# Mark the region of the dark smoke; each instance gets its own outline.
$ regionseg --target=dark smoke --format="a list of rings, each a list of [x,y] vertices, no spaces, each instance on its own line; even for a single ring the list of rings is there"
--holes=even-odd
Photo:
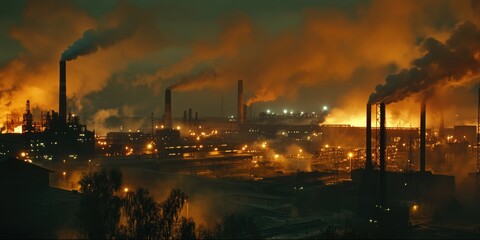
[[[469,21],[459,25],[452,33],[449,39],[443,43],[434,38],[428,38],[422,44],[422,48],[425,52],[423,57],[416,59],[411,63],[412,67],[408,69],[403,69],[399,73],[388,75],[384,84],[377,85],[375,89],[376,91],[370,95],[369,103],[383,102],[387,104],[400,101],[411,95],[428,89],[436,85],[444,83],[457,82],[468,77],[472,77],[479,74],[480,70],[480,32],[476,25]]]
[[[75,59],[80,56],[87,55],[96,52],[100,48],[106,48],[111,46],[122,40],[127,38],[133,35],[135,28],[135,24],[131,23],[126,23],[116,28],[94,29],[90,29],[84,32],[82,37],[77,40],[62,53],[61,60],[63,61],[67,61]]]
[[[201,72],[192,76],[189,76],[182,79],[178,82],[170,86],[169,89],[174,90],[175,90],[185,91],[203,89],[202,88],[207,87],[207,85],[212,84],[217,80],[217,74],[214,70],[210,69]]]

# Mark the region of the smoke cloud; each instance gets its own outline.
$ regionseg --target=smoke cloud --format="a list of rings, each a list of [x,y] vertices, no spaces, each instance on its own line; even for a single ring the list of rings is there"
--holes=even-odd
[[[178,82],[170,86],[169,89],[173,90],[186,91],[203,89],[205,87],[209,85],[213,85],[217,79],[217,73],[214,71],[210,69],[211,70],[206,70],[192,76],[186,77],[181,80]]]
[[[428,38],[422,43],[422,49],[426,52],[422,57],[414,60],[410,68],[401,70],[399,73],[388,75],[384,84],[377,85],[376,92],[371,95],[369,100],[371,103],[378,102],[390,103],[400,101],[411,95],[428,89],[442,83],[448,84],[469,79],[478,75],[480,71],[480,32],[478,28],[474,23],[468,21],[459,25],[452,33],[449,39],[444,43],[434,38]]]
[[[58,107],[58,88],[57,83],[59,56],[68,59],[97,51],[87,57],[80,57],[68,64],[67,97],[75,99],[77,115],[93,117],[100,109],[116,109],[124,105],[143,106],[134,110],[134,116],[145,116],[161,110],[157,103],[160,90],[173,84],[176,90],[189,92],[176,102],[178,109],[193,107],[200,110],[203,115],[219,114],[211,105],[219,101],[215,91],[234,94],[237,79],[244,79],[247,104],[257,103],[255,109],[281,109],[285,107],[318,112],[325,103],[331,110],[330,119],[343,119],[356,110],[358,99],[367,99],[376,85],[383,81],[388,74],[412,67],[411,60],[419,58],[418,43],[428,35],[444,44],[456,22],[478,19],[478,4],[470,0],[447,1],[384,1],[374,0],[348,5],[333,3],[329,5],[303,2],[289,9],[281,4],[272,9],[258,8],[256,1],[241,4],[241,9],[228,4],[207,9],[213,14],[193,14],[207,10],[204,4],[189,3],[169,4],[144,2],[132,3],[121,1],[106,8],[101,15],[94,15],[75,1],[28,1],[18,14],[19,21],[6,24],[9,28],[1,28],[9,39],[17,43],[23,50],[17,54],[6,57],[0,68],[0,116],[12,112],[23,113],[25,100],[30,99],[33,108],[46,110]],[[235,97],[225,97],[226,115],[235,107]],[[371,74],[358,74],[362,68]],[[423,45],[435,45],[425,40]],[[173,14],[180,11],[188,14]],[[119,118],[125,116],[119,111]],[[191,102],[197,98],[202,101]]]
[[[130,36],[134,33],[135,27],[133,23],[129,22],[122,25],[117,28],[97,29],[90,29],[84,32],[82,38],[77,40],[62,53],[61,57],[61,61],[68,61],[76,59],[77,57],[87,55],[96,52],[100,48],[104,48],[109,47],[122,40]]]

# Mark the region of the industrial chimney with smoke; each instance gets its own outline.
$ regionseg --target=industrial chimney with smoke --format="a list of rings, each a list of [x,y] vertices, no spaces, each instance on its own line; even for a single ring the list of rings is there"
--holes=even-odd
[[[386,173],[386,139],[387,141],[386,134],[386,110],[385,103],[381,102],[383,103],[380,103],[380,148],[379,152],[380,164],[380,186],[379,201],[381,205],[385,206],[387,199]]]
[[[62,60],[59,62],[60,68],[60,72],[59,81],[60,79],[59,86],[59,117],[62,122],[66,122],[67,103],[66,94],[66,61]]]
[[[426,142],[426,104],[424,100],[421,104],[420,124],[420,172],[423,173],[425,172],[425,162]]]
[[[244,122],[244,115],[243,96],[243,80],[238,80],[238,93],[237,108],[238,112],[237,115],[237,121],[239,124],[243,124]]]
[[[166,129],[172,129],[172,116],[171,97],[171,89],[169,88],[168,87],[165,91],[165,100],[164,119],[164,124]]]
[[[369,103],[367,103],[366,114],[366,161],[365,166],[366,170],[370,171],[373,170],[372,157],[372,156],[371,149],[372,151],[371,142],[371,135],[372,131],[371,126],[371,109],[372,105]]]

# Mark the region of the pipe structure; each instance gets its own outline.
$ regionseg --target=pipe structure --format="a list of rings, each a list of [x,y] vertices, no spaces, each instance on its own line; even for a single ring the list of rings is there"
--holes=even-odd
[[[425,162],[426,134],[426,104],[424,100],[421,104],[420,126],[420,172],[423,173],[425,172]]]
[[[237,108],[237,112],[238,110],[237,117],[237,121],[239,124],[243,124],[244,122],[244,115],[243,96],[243,80],[238,80],[238,91]]]
[[[172,129],[172,115],[171,96],[171,88],[170,90],[169,88],[165,90],[165,105],[164,120],[165,128],[168,129]]]
[[[60,67],[59,78],[59,115],[60,121],[65,122],[66,122],[66,118],[67,116],[66,112],[67,107],[66,90],[66,61],[60,61],[59,63]]]
[[[380,154],[379,152],[380,158],[380,204],[381,206],[385,206],[387,197],[386,196],[386,118],[385,103],[380,103]]]
[[[371,150],[372,150],[371,143],[372,145],[371,138],[372,131],[371,124],[371,104],[369,103],[367,103],[366,114],[366,158],[365,169],[369,171],[373,170],[372,157],[372,155]]]

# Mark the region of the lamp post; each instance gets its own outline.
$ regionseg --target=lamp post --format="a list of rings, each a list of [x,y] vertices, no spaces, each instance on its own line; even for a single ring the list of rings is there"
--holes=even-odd
[[[351,152],[348,153],[349,163],[349,168],[351,174],[352,171],[352,161],[353,153]]]

